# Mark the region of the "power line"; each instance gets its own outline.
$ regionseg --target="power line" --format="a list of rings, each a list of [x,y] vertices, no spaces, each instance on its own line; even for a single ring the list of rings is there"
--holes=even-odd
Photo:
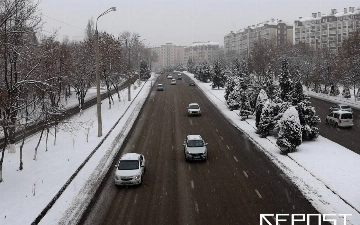
[[[63,24],[76,28],[82,30],[86,30],[84,28],[80,28],[76,26],[63,22],[59,20],[43,14],[42,15],[48,18],[56,21]]]

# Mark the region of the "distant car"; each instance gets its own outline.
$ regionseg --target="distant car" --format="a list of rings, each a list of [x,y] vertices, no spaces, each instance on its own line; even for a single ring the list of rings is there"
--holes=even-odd
[[[158,84],[157,87],[158,92],[159,91],[163,91],[164,89],[164,88],[163,84]]]
[[[196,115],[201,116],[201,108],[198,103],[190,103],[187,108],[187,111],[189,116]]]
[[[176,85],[176,80],[174,79],[171,80],[171,85]]]
[[[146,171],[146,168],[145,159],[144,155],[136,153],[126,153],[121,157],[119,162],[116,166],[117,169],[116,169],[114,181],[115,181],[115,185],[141,185],[142,183],[143,177]]]
[[[163,70],[162,72],[161,70],[160,74],[164,74]]]
[[[178,80],[181,80],[182,78],[182,74],[178,74],[177,77]]]
[[[170,74],[168,74],[167,77],[168,79],[172,79],[172,75]]]
[[[189,83],[189,86],[195,86],[195,83],[192,79]]]
[[[183,143],[184,148],[185,160],[207,160],[208,157],[207,144],[200,135],[187,135],[186,139],[184,141],[184,145]]]
[[[344,104],[333,104],[335,105],[331,106],[329,111],[331,112],[336,111],[340,111],[338,110],[352,112],[352,108],[348,105]]]

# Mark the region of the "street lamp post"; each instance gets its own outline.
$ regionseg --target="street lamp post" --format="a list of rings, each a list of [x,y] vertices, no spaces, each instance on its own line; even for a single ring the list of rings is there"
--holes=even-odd
[[[99,64],[99,46],[98,39],[99,37],[97,27],[97,22],[100,17],[112,11],[116,11],[116,7],[112,7],[110,8],[98,16],[96,22],[95,37],[95,41],[96,61],[96,77],[97,97],[97,109],[98,129],[98,137],[101,137],[102,135],[102,125],[101,108],[101,104],[100,87],[100,83]]]

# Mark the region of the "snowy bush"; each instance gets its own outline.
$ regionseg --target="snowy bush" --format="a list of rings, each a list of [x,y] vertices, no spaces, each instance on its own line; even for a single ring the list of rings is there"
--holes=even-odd
[[[278,138],[276,143],[280,148],[281,151],[286,153],[288,152],[292,152],[296,150],[296,147],[300,145],[302,141],[302,131],[298,114],[298,112],[294,106],[293,106],[288,109],[285,112],[282,116],[278,123],[279,129]]]

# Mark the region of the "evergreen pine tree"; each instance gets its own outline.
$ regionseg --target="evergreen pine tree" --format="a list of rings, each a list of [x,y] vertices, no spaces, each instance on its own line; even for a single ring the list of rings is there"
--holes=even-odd
[[[239,97],[239,106],[240,112],[239,114],[242,120],[245,120],[245,116],[247,119],[250,114],[251,116],[252,110],[249,100],[248,95],[244,89],[241,89]]]
[[[264,105],[261,113],[259,122],[257,128],[257,133],[260,134],[261,137],[266,137],[269,135],[270,129],[271,131],[274,127],[274,107],[276,107],[276,104],[270,100],[267,100]]]
[[[266,92],[262,89],[261,89],[257,97],[255,108],[255,119],[256,123],[255,124],[257,128],[260,120],[261,113],[265,103],[266,102],[268,98]]]
[[[288,63],[286,59],[285,58],[282,62],[282,71],[279,77],[280,94],[280,98],[285,102],[290,101],[290,95],[292,88],[292,83],[288,67]]]
[[[274,74],[270,66],[266,72],[264,79],[263,86],[265,87],[263,87],[266,92],[267,95],[269,99],[274,99],[276,94],[276,88],[274,84],[274,79],[273,81]]]
[[[224,87],[225,83],[225,76],[223,68],[221,61],[216,60],[213,67],[212,88],[216,88],[217,86],[218,90],[220,87]]]
[[[305,98],[303,91],[303,87],[300,81],[301,80],[297,80],[294,84],[294,86],[290,94],[290,100],[293,106],[295,106],[300,102],[304,100]]]
[[[315,108],[311,106],[310,100],[309,102],[310,97],[306,96],[305,96],[303,100],[297,104],[296,108],[298,111],[299,115],[300,123],[302,127],[302,136],[303,140],[312,140],[318,137],[319,133],[319,129],[317,126],[319,122],[320,124],[320,118],[316,114]]]
[[[279,127],[280,129],[278,134],[278,138],[276,143],[280,148],[281,151],[285,153],[290,152],[296,151],[296,147],[300,145],[302,140],[302,132],[299,118],[298,113],[295,107],[293,106],[288,109],[285,112],[279,122]]]

